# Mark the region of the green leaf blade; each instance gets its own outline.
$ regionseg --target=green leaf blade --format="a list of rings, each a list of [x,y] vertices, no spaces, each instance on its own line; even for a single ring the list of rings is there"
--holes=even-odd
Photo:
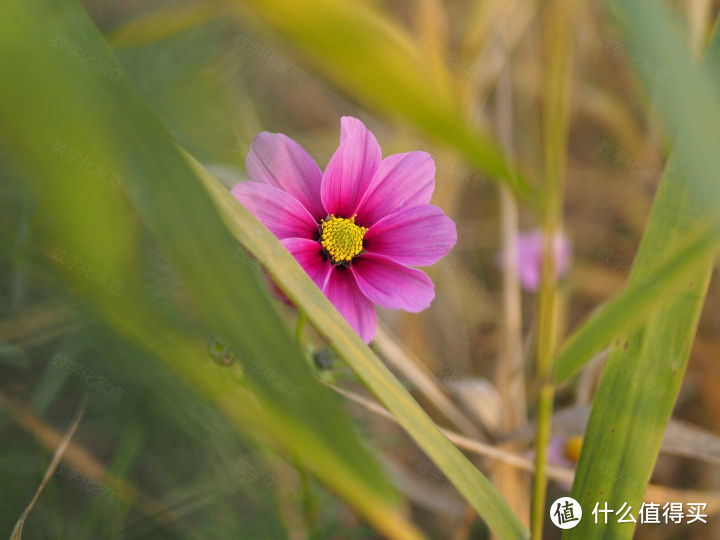
[[[632,537],[637,523],[619,523],[616,515],[612,514],[606,525],[601,513],[598,525],[591,514],[597,503],[617,512],[625,503],[636,517],[640,509],[681,384],[708,285],[718,238],[717,222],[712,213],[717,206],[717,189],[713,173],[718,167],[717,152],[712,150],[708,136],[713,131],[717,136],[717,124],[693,121],[700,113],[712,119],[720,106],[712,79],[704,69],[694,66],[663,4],[642,1],[632,2],[610,3],[616,8],[630,41],[675,74],[660,91],[665,107],[660,111],[677,140],[671,161],[661,182],[631,274],[628,290],[576,334],[558,358],[558,380],[565,380],[603,340],[614,339],[595,395],[571,494],[582,505],[585,517],[577,527],[564,532],[563,538],[594,539],[623,539]],[[666,285],[654,291],[646,281],[662,277]],[[716,56],[720,41],[716,35],[708,59]]]

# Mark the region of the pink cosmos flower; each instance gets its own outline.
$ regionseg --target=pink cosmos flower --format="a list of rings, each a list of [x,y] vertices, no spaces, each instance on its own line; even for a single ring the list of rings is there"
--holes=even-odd
[[[279,239],[348,322],[366,343],[372,340],[378,323],[374,304],[387,308],[418,312],[428,307],[434,297],[434,285],[425,273],[411,266],[431,265],[446,255],[456,242],[456,227],[439,207],[428,204],[434,190],[435,165],[429,154],[420,151],[390,155],[383,159],[380,148],[374,136],[357,118],[342,117],[340,144],[323,172],[309,155],[294,141],[283,134],[260,133],[253,141],[245,163],[249,181],[236,184],[231,193]]]
[[[530,292],[535,292],[539,288],[541,277],[542,251],[543,233],[539,228],[530,232],[518,234],[516,247],[517,249],[518,273],[521,285],[524,289]],[[555,268],[557,277],[564,275],[568,269],[570,257],[570,245],[564,234],[558,231],[554,239]],[[504,255],[501,251],[498,257],[499,267],[504,268]]]

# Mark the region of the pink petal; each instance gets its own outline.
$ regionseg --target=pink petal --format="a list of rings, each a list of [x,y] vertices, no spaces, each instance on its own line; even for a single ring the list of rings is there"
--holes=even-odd
[[[529,292],[534,292],[538,290],[541,279],[541,274],[540,263],[539,260],[537,264],[530,265],[526,265],[519,267],[519,277],[522,287]]]
[[[322,177],[322,171],[316,163],[299,144],[285,135],[262,132],[255,137],[246,158],[246,170],[250,181],[266,182],[285,191],[297,199],[311,214],[317,221],[326,216],[320,197],[320,188]]]
[[[325,286],[332,267],[329,261],[324,257],[322,246],[316,241],[300,238],[287,238],[281,241],[282,243],[294,257],[300,265],[322,291]]]
[[[262,273],[265,282],[269,289],[272,296],[286,304],[290,306],[294,306],[294,305],[264,268],[263,269]]]
[[[360,290],[369,299],[382,307],[393,309],[401,309],[412,312],[417,312],[427,309],[434,297],[434,285],[428,276],[422,271],[407,267],[385,256],[371,253],[367,253],[354,259],[351,268]]]
[[[535,292],[539,288],[541,279],[542,252],[543,234],[540,228],[532,231],[518,234],[516,248],[518,263],[518,274],[522,287],[529,292]],[[554,240],[554,247],[556,277],[562,276],[567,272],[570,260],[570,247],[567,238],[561,231],[557,231]],[[505,265],[505,253],[501,251],[498,258],[498,264],[502,269]]]
[[[324,291],[330,301],[345,319],[361,337],[365,343],[369,343],[375,335],[377,324],[377,317],[373,303],[360,292],[350,269],[340,266],[335,266],[332,270]]]
[[[540,284],[541,276],[542,246],[542,231],[538,229],[528,233],[519,233],[516,240],[518,272],[519,278],[523,288],[528,291],[533,292],[537,290]]]
[[[373,134],[367,129],[361,121],[351,117],[342,117],[341,122],[341,132],[340,145],[328,164],[322,179],[321,188],[321,197],[326,213],[348,218],[355,214],[357,207],[364,196],[381,160],[381,150]]]
[[[373,178],[366,194],[357,211],[357,222],[367,227],[373,224],[380,219],[395,212],[404,207],[421,205],[429,203],[434,190],[435,180],[435,165],[431,156],[425,152],[417,151],[407,153],[390,155],[382,161]]]
[[[446,255],[456,243],[457,235],[455,224],[440,208],[427,204],[400,210],[380,220],[370,227],[363,240],[363,244],[368,253],[376,253],[387,256],[402,264],[423,266],[433,264]]]
[[[294,237],[305,238],[314,240],[318,233],[318,224],[299,201],[284,191],[265,183],[259,182],[239,182],[232,188],[231,193],[259,220],[280,239]]]
[[[560,437],[551,437],[547,447],[547,459],[550,464],[571,468],[576,464],[566,456],[565,451],[567,444],[567,439]]]

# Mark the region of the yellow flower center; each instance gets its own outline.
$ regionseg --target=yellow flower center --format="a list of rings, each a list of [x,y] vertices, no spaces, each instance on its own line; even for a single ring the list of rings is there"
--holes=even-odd
[[[567,439],[564,449],[564,453],[565,457],[571,460],[576,463],[578,462],[583,440],[583,436],[577,436]]]
[[[368,228],[358,226],[355,222],[355,216],[348,219],[344,218],[338,218],[333,215],[331,215],[321,222],[321,238],[320,243],[334,263],[348,262],[363,250],[363,238]]]

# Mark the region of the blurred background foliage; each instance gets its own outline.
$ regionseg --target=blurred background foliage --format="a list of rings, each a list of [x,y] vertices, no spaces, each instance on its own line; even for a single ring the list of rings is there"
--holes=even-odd
[[[303,2],[85,1],[83,5],[112,48],[124,76],[50,33],[28,46],[63,53],[71,71],[27,75],[37,86],[6,92],[0,114],[0,440],[0,513],[3,530],[10,531],[40,483],[51,455],[86,393],[87,409],[63,462],[44,490],[25,527],[25,538],[300,538],[309,530],[318,538],[378,538],[363,513],[336,492],[299,473],[277,436],[265,438],[244,413],[234,417],[217,406],[215,381],[225,377],[227,354],[244,353],[248,341],[226,350],[227,333],[208,326],[197,290],[189,292],[149,215],[134,211],[119,194],[133,183],[102,171],[120,170],[133,177],[132,160],[92,137],[98,125],[124,139],[123,109],[106,118],[45,109],[28,115],[28,125],[51,126],[23,140],[11,104],[25,92],[43,95],[43,80],[81,77],[50,89],[60,96],[87,78],[108,86],[129,84],[181,145],[228,187],[244,177],[244,159],[253,136],[264,129],[295,137],[323,167],[338,144],[338,117],[348,114],[361,118],[377,136],[386,154],[417,149],[430,150],[438,166],[435,202],[457,221],[460,241],[449,257],[429,270],[438,290],[431,309],[418,315],[381,311],[389,337],[373,345],[437,423],[526,457],[533,447],[528,433],[502,434],[503,390],[496,385],[502,338],[498,315],[504,305],[496,252],[502,247],[500,195],[492,181],[506,181],[524,204],[519,213],[520,229],[536,228],[543,151],[540,118],[544,65],[537,46],[542,38],[537,5],[520,1],[403,0],[398,2],[310,2],[327,17],[301,31],[281,26],[290,14],[303,20]],[[560,282],[560,335],[564,335],[625,287],[671,144],[640,80],[667,77],[667,66],[625,45],[602,4],[590,1],[574,8],[572,81],[563,226],[573,247],[571,271]],[[487,538],[490,531],[402,429],[358,403],[333,396],[298,370],[281,376],[319,394],[314,411],[326,408],[337,424],[311,423],[306,433],[325,434],[345,461],[359,463],[355,476],[367,478],[372,491],[431,538]],[[693,425],[667,444],[652,476],[653,485],[698,491],[714,507],[709,526],[639,527],[636,538],[712,538],[717,535],[718,433],[720,322],[717,282],[712,280],[673,417]],[[295,312],[282,304],[272,310],[258,267],[238,245],[223,253],[224,265],[246,276],[246,292],[226,302],[261,301],[279,349],[290,351]],[[671,2],[690,49],[700,57],[720,6],[709,0]],[[520,174],[513,175],[497,140],[498,80],[511,53],[513,145]],[[308,331],[322,378],[366,397],[363,385],[313,331]],[[557,393],[556,408],[581,407],[590,402],[603,360],[597,358]],[[350,16],[357,23],[355,44],[369,36],[387,56],[384,64],[361,66],[362,47],[332,47],[348,36],[337,22]],[[143,319],[131,316],[138,301],[154,313],[159,335],[182,337],[192,354],[141,340]],[[25,59],[11,37],[29,28],[8,17],[0,51],[1,65],[21,69]],[[535,296],[522,295],[522,354],[531,357],[534,343]],[[569,420],[559,415],[553,427],[572,463],[571,440],[584,429],[582,410]],[[158,358],[165,355],[197,371],[201,393]],[[242,306],[240,323],[254,329],[259,311]],[[213,276],[214,259],[197,260],[197,276]],[[47,197],[63,197],[63,212],[48,216]],[[493,461],[469,451],[472,461],[490,475]],[[81,234],[77,244],[57,243],[64,230]],[[84,229],[72,223],[73,207],[94,226]],[[80,147],[55,134],[72,131],[88,145]],[[549,501],[568,491],[560,481],[550,485]],[[111,244],[92,245],[110,232],[118,233]],[[42,173],[58,181],[44,193]],[[152,161],[161,144],[146,151],[145,164]],[[529,383],[527,401],[533,404],[537,388]],[[168,206],[179,210],[178,199],[168,192]],[[208,298],[220,298],[222,288],[214,284]],[[517,499],[509,501],[522,519],[523,506]],[[97,306],[114,305],[119,311],[109,315]],[[122,324],[124,308],[135,327]],[[516,441],[514,446],[499,445],[505,436]],[[187,220],[202,228],[201,214]],[[79,163],[85,179],[74,177]]]

